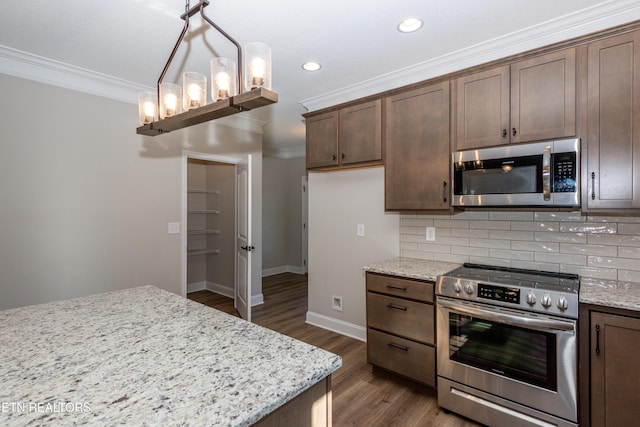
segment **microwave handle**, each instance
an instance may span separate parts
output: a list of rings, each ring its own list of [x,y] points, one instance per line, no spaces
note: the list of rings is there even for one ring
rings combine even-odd
[[[544,201],[550,201],[551,185],[551,157],[550,148],[552,148],[548,145],[544,147],[543,155],[542,174],[543,191],[543,195]]]

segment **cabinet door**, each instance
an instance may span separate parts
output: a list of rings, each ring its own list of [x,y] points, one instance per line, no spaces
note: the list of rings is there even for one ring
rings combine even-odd
[[[455,81],[456,89],[456,103],[455,107],[456,121],[456,138],[454,142],[457,150],[463,150],[473,148],[492,146],[508,143],[510,141],[508,132],[509,128],[509,112],[510,70],[509,65],[459,78]]]
[[[449,82],[448,81],[385,98],[385,210],[450,210],[449,170],[450,159],[449,128],[449,107],[450,101]]]
[[[572,136],[576,136],[576,52],[574,48],[538,56],[534,58],[518,62],[511,65],[511,141],[515,143]]]
[[[380,161],[382,158],[381,130],[382,110],[382,100],[377,100],[342,109],[339,113],[339,132],[340,164],[345,165],[357,163]]]
[[[640,370],[637,359],[640,352],[640,319],[596,312],[591,313],[591,426],[627,426],[636,425],[640,417],[640,406],[637,401],[640,394]]]
[[[621,209],[640,208],[640,31],[609,38],[588,45],[588,138],[586,178],[583,188],[586,192],[586,205],[588,209]]]
[[[312,168],[334,166],[338,166],[338,112],[335,111],[307,118],[306,121],[306,152],[307,168]]]

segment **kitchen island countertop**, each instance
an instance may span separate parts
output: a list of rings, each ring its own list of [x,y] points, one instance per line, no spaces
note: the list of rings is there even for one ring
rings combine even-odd
[[[460,267],[461,264],[439,261],[424,260],[420,259],[404,257],[398,257],[371,264],[362,268],[366,271],[376,273],[385,274],[422,280],[435,281],[438,275],[444,274],[456,268]]]
[[[0,426],[45,425],[60,426],[89,424],[93,426],[130,425],[150,425],[246,426],[258,421],[328,376],[341,366],[341,358],[334,354],[152,286],[144,286],[87,297],[0,311],[0,406]]]

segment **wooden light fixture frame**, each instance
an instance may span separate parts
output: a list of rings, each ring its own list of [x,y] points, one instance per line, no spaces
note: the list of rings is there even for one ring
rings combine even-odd
[[[199,12],[203,19],[236,46],[238,59],[237,80],[239,94],[225,99],[216,101],[198,108],[189,110],[179,114],[145,124],[137,128],[137,134],[149,136],[154,136],[220,118],[279,102],[277,93],[262,87],[255,88],[243,94],[242,61],[242,49],[238,42],[229,35],[205,15],[203,8],[210,4],[208,0],[202,0],[196,5],[190,8],[188,0],[186,0],[185,13],[180,16],[185,22],[183,29],[165,66],[157,82],[158,101],[158,110],[159,112],[160,95],[159,97],[160,86],[171,63],[189,27],[189,19]]]

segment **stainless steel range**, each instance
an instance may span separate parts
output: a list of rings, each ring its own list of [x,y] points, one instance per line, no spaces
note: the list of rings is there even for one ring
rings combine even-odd
[[[469,264],[463,266],[439,277],[437,283],[437,345],[438,403],[442,407],[490,426],[577,426],[577,329],[579,277],[575,275]]]

